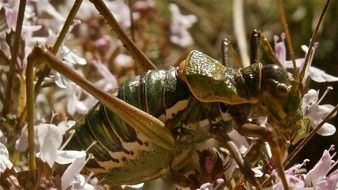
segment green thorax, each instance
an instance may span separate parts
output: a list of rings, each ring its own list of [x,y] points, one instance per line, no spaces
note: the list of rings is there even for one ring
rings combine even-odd
[[[258,63],[253,64],[243,69],[235,69],[231,67],[226,67],[216,60],[198,51],[192,51],[186,60],[181,63],[179,70],[179,76],[187,85],[194,96],[199,100],[203,102],[222,102],[230,105],[248,103],[257,103],[260,87],[261,73],[262,65]]]

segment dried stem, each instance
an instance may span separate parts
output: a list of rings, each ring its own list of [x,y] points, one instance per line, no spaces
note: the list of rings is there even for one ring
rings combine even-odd
[[[28,133],[29,155],[29,166],[30,178],[35,182],[36,172],[36,164],[35,153],[36,155],[34,138],[35,137],[34,132],[34,100],[37,93],[40,87],[42,82],[47,75],[50,71],[50,67],[46,67],[39,79],[35,87],[33,82],[34,80],[34,64],[32,63],[35,58],[29,57],[26,72],[26,85],[27,101],[26,108],[21,115],[20,120],[24,120],[26,113],[26,109],[28,117],[27,119],[28,125]],[[52,49],[52,54],[56,54],[62,43],[70,27],[73,23],[74,18],[83,0],[76,0],[71,10],[55,43]]]
[[[302,80],[305,74],[306,69],[308,64],[309,64],[309,60],[314,49],[313,48],[315,42],[318,34],[319,29],[324,17],[324,15],[331,1],[329,0],[327,0],[327,1],[321,14],[319,20],[317,24],[314,32],[310,40],[309,49],[306,55],[304,63],[302,70],[300,74],[300,80]]]
[[[3,115],[5,115],[10,112],[10,110],[12,102],[12,90],[13,82],[15,74],[14,75],[15,70],[15,66],[17,62],[17,59],[19,44],[21,40],[21,35],[23,22],[25,9],[27,1],[28,0],[20,0],[20,1],[17,20],[16,24],[15,35],[13,45],[11,50],[11,54],[10,67],[8,75],[8,83],[6,89],[6,100],[4,103]]]
[[[83,0],[76,0],[73,5],[60,32],[53,47],[51,51],[52,51],[53,54],[56,54],[61,46],[70,28],[73,23],[75,17],[81,5]],[[44,79],[49,73],[50,72],[50,68],[48,67],[42,71],[42,73],[38,79],[37,83],[36,83],[35,88],[36,96],[38,92]]]
[[[73,21],[81,5],[83,0],[76,0],[73,5],[72,9],[71,9],[61,30],[51,51],[52,51],[53,54],[56,54],[61,46],[70,28],[73,23]],[[45,67],[38,79],[35,85],[35,97],[36,97],[38,93],[42,83],[45,77],[50,73],[50,69],[49,67]],[[18,122],[19,126],[22,126],[24,121],[26,117],[27,112],[27,108],[25,107],[22,112],[19,118],[18,117]]]
[[[297,66],[296,67],[295,55],[292,44],[292,40],[289,32],[287,20],[286,22],[286,16],[283,5],[282,0],[277,0],[277,3],[279,11],[281,22],[285,31],[287,43],[287,45],[290,55],[291,60],[293,65],[294,73],[294,77],[295,81],[300,82],[299,79],[299,72]]]

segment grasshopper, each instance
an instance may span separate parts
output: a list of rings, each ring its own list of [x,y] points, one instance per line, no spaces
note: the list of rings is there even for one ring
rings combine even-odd
[[[196,145],[211,138],[215,138],[230,151],[246,179],[258,189],[262,188],[250,168],[228,137],[227,132],[233,127],[244,136],[251,137],[256,137],[268,142],[271,148],[273,161],[285,189],[289,189],[283,170],[283,157],[288,148],[289,144],[296,144],[308,134],[309,130],[304,123],[304,117],[301,108],[301,88],[300,83],[303,73],[299,76],[295,66],[294,78],[289,77],[288,73],[279,65],[277,59],[272,57],[269,63],[262,64],[258,58],[258,52],[261,48],[268,53],[270,48],[265,39],[258,31],[253,31],[251,41],[251,65],[245,68],[238,69],[225,65],[203,53],[194,50],[184,59],[178,67],[173,67],[166,70],[151,70],[142,75],[136,76],[126,81],[118,91],[118,95],[114,96],[106,93],[97,88],[59,60],[47,49],[39,47],[34,48],[28,58],[27,77],[27,108],[30,116],[34,110],[32,104],[34,97],[32,72],[35,66],[47,64],[53,69],[62,74],[100,100],[75,127],[75,136],[69,144],[70,148],[85,149],[93,141],[98,141],[89,151],[96,158],[88,162],[87,169],[93,171],[100,178],[102,183],[112,185],[133,184],[167,175],[173,170],[181,170],[189,160],[191,152],[195,151]],[[125,44],[142,63],[149,62],[122,31],[118,31]],[[102,1],[95,1],[95,6],[105,16],[109,23],[116,22],[113,16]],[[267,126],[262,126],[252,121],[252,117],[267,116],[268,120]],[[230,119],[223,116],[227,113],[231,115],[231,126],[226,122]],[[208,121],[207,127],[202,127],[198,124],[203,121]],[[28,125],[32,126],[34,122],[29,116]],[[226,51],[224,60],[228,60]]]

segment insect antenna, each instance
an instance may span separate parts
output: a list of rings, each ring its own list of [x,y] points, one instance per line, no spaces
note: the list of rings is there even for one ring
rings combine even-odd
[[[260,43],[262,48],[265,53],[273,63],[274,64],[281,66],[282,69],[283,67],[280,61],[276,58],[275,53],[272,48],[267,38],[262,35],[260,35]]]
[[[254,64],[254,63],[259,61],[260,55],[260,45],[261,33],[255,29],[251,32],[250,41],[250,59],[250,64]]]
[[[328,114],[327,115],[318,125],[318,126],[311,131],[307,137],[300,142],[294,150],[290,153],[288,157],[285,161],[283,165],[284,165],[284,167],[288,165],[292,160],[299,152],[309,141],[309,140],[313,138],[313,137],[318,131],[326,122],[327,121],[333,116],[338,109],[338,104],[337,104],[332,111]]]
[[[225,38],[222,42],[221,46],[222,52],[222,64],[225,66],[233,66],[238,68],[242,68],[243,66],[241,63],[241,62],[237,53],[231,44],[231,42],[229,39]]]
[[[315,31],[314,31],[312,36],[310,40],[309,49],[307,53],[305,59],[304,64],[300,73],[300,81],[302,81],[304,77],[306,69],[310,59],[312,53],[314,49],[313,47],[315,43],[318,33],[320,26],[322,22],[327,9],[331,1],[332,0],[327,0],[325,5],[323,11],[322,11],[316,26]]]
[[[135,42],[135,29],[134,22],[133,13],[133,9],[132,4],[133,6],[133,0],[128,0],[129,13],[130,23],[130,33],[132,41]]]
[[[108,25],[112,28],[123,43],[133,56],[140,65],[146,70],[153,70],[157,69],[156,65],[154,65],[151,61],[136,45],[127,35],[120,26],[115,18],[112,13],[107,6],[102,0],[98,0],[94,1],[95,0],[90,0],[107,22]]]

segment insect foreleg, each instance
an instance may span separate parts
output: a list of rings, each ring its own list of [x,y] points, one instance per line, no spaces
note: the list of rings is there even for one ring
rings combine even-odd
[[[238,165],[240,170],[245,177],[246,181],[247,180],[258,189],[262,189],[261,185],[259,183],[254,176],[254,174],[249,165],[243,158],[241,154],[238,149],[234,143],[230,138],[225,132],[213,132],[213,137],[217,140],[222,143],[223,146],[229,150],[232,156]]]
[[[271,148],[272,154],[272,158],[276,168],[278,174],[281,179],[284,189],[288,189],[288,184],[285,176],[283,167],[282,162],[282,152],[280,147],[278,143],[278,139],[276,134],[273,131],[266,127],[251,123],[245,123],[237,128],[238,132],[246,136],[251,136],[258,137],[267,141]]]

